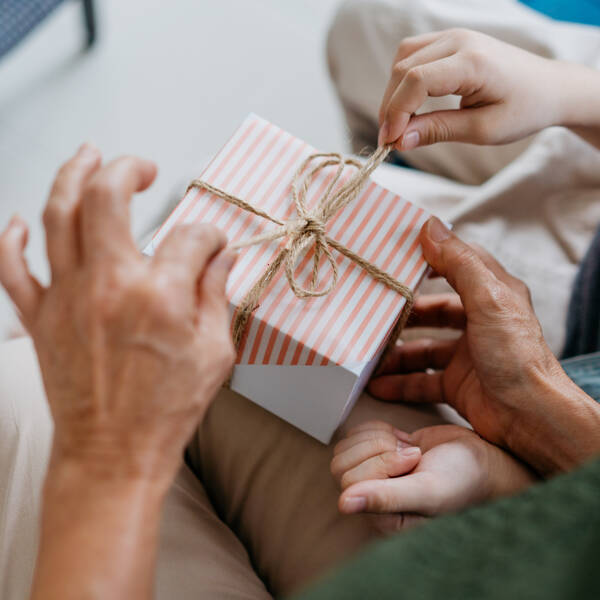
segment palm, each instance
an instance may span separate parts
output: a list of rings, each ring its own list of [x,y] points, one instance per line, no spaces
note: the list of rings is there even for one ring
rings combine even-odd
[[[538,364],[541,368],[550,353],[544,343],[539,323],[521,306],[511,314],[511,318],[490,318],[477,315],[468,318],[458,296],[445,294],[420,297],[415,304],[412,323],[417,326],[452,328],[463,331],[459,339],[414,339],[396,347],[387,355],[378,377],[370,384],[370,390],[375,396],[388,401],[447,403],[456,408],[482,437],[495,444],[506,445],[505,435],[512,429],[515,410],[527,400],[527,389],[520,380],[523,376],[525,365]],[[523,348],[528,348],[527,360],[523,359]]]
[[[500,432],[506,431],[506,425],[501,422],[507,417],[504,412],[497,410],[498,404],[483,385],[481,375],[485,376],[489,370],[493,370],[493,361],[477,359],[473,360],[472,356],[485,356],[477,346],[471,342],[471,337],[467,331],[456,343],[454,354],[447,366],[440,374],[444,400],[456,408],[460,414],[464,416],[479,434],[490,442],[498,444],[502,441]],[[470,350],[475,345],[474,352]]]
[[[414,434],[423,453],[420,463],[409,477],[418,477],[431,486],[433,506],[423,512],[429,515],[455,511],[485,500],[489,494],[486,483],[487,477],[486,466],[480,458],[488,451],[488,444],[472,431],[461,427],[448,425],[431,427],[419,431]]]

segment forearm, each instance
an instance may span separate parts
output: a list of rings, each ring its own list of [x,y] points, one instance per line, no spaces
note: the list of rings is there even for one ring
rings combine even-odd
[[[557,81],[558,88],[555,92],[560,93],[560,106],[559,110],[560,120],[556,125],[561,125],[569,128],[594,146],[600,148],[600,72],[594,69],[580,65],[568,63],[557,63],[559,70]]]
[[[542,475],[549,476],[572,470],[600,453],[600,406],[562,373],[557,379],[539,381],[535,391],[524,402],[516,417],[508,439],[508,447],[514,454],[533,467]]]
[[[40,547],[32,593],[32,600],[66,600],[86,597],[136,600],[152,598],[158,529],[165,485],[143,479],[108,477],[102,472],[76,461],[53,460],[48,472],[44,493]]]

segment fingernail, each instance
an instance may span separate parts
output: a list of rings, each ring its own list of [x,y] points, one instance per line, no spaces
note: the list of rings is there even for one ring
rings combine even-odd
[[[398,440],[397,443],[397,451],[402,454],[402,450],[411,446],[412,445],[402,440]]]
[[[400,450],[399,451],[399,452],[403,457],[408,458],[414,458],[419,455],[421,454],[420,448],[412,446],[410,447],[406,447]]]
[[[419,146],[420,140],[420,135],[418,131],[413,131],[405,133],[402,137],[401,144],[401,150],[406,151],[411,150]]]
[[[365,497],[349,497],[344,500],[343,505],[343,512],[347,514],[352,514],[356,513],[361,512],[366,509],[367,501]]]
[[[386,144],[388,140],[389,136],[389,126],[388,122],[384,120],[379,132],[378,143],[379,146],[382,146]]]
[[[98,149],[92,144],[88,142],[82,144],[78,150],[77,154],[82,158],[87,159],[95,158],[98,153]]]
[[[450,231],[445,225],[445,224],[436,217],[431,217],[428,222],[428,233],[431,240],[437,243],[441,243],[450,237]]]

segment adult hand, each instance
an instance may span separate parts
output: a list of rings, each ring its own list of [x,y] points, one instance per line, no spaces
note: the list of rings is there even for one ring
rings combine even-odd
[[[425,296],[417,300],[412,321],[412,326],[463,328],[463,335],[456,341],[415,340],[396,347],[388,356],[369,389],[376,396],[387,401],[446,402],[457,409],[483,438],[511,451],[543,475],[569,469],[600,452],[600,413],[597,404],[569,379],[545,342],[526,287],[521,281],[508,274],[501,265],[485,252],[477,252],[464,243],[437,219],[432,218],[422,228],[420,239],[426,259],[438,274],[446,278],[459,296]]]
[[[403,151],[430,144],[450,141],[480,144],[501,144],[514,141],[552,125],[598,125],[598,115],[588,106],[586,89],[592,84],[597,93],[600,78],[590,69],[541,57],[477,32],[459,28],[407,38],[399,45],[388,84],[380,108],[380,143],[395,143],[396,148]],[[456,94],[461,97],[460,108],[415,115],[428,97],[437,97]]]
[[[412,525],[424,518],[463,509],[472,505],[515,493],[532,483],[534,479],[530,471],[510,455],[484,440],[471,430],[451,425],[428,427],[410,434],[396,429],[384,422],[371,421],[354,428],[335,446],[331,469],[342,490],[339,502],[340,512],[347,514],[362,512],[377,513],[375,524],[384,532],[393,532]]]
[[[130,234],[129,203],[132,195],[147,188],[155,178],[156,168],[152,163],[135,157],[123,157],[102,166],[99,152],[86,144],[58,171],[44,215],[52,283],[45,289],[29,274],[23,253],[27,242],[27,225],[14,217],[0,238],[0,279],[19,311],[35,345],[55,426],[53,462],[71,458],[102,474],[171,479],[179,467],[184,446],[231,368],[234,355],[225,298],[225,283],[234,258],[223,249],[227,238],[214,227],[198,224],[175,227],[151,260],[140,255]]]

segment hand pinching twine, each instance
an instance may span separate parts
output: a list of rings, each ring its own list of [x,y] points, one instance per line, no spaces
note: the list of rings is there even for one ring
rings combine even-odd
[[[229,248],[237,249],[287,237],[285,245],[242,300],[234,316],[232,332],[234,344],[238,349],[250,315],[258,307],[260,297],[275,275],[283,265],[290,288],[298,298],[326,296],[335,288],[338,278],[337,263],[332,253],[333,248],[358,265],[374,278],[405,298],[406,305],[392,335],[391,343],[395,343],[407,320],[413,305],[413,294],[411,289],[326,234],[326,224],[339,211],[355,200],[367,182],[371,174],[386,158],[393,149],[391,144],[379,148],[363,163],[336,153],[316,153],[308,156],[295,173],[292,184],[292,194],[297,214],[287,221],[282,221],[258,208],[200,179],[193,180],[188,187],[188,191],[193,188],[205,190],[229,203],[274,223],[277,227],[270,231],[230,245]],[[311,184],[323,169],[336,166],[336,172],[323,195],[311,209],[307,205],[307,195]],[[314,248],[312,276],[309,287],[302,287],[296,275],[296,269],[299,258]],[[323,287],[319,285],[320,262],[324,255],[332,272],[331,282]],[[343,184],[336,188],[346,167],[356,168],[355,173]]]

